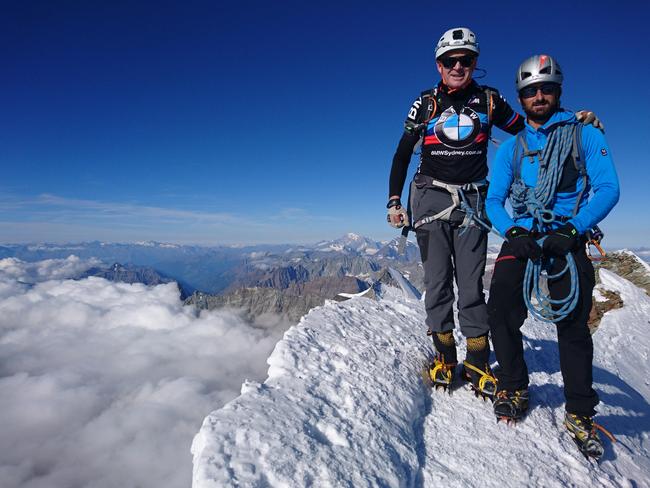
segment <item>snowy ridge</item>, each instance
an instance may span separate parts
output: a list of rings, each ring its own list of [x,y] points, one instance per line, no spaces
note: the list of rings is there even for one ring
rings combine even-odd
[[[405,297],[417,300],[421,300],[421,293],[398,271],[393,268],[388,267],[388,269],[391,276],[399,285]]]
[[[595,336],[594,381],[601,400],[597,419],[620,440],[615,447],[607,441],[605,455],[598,466],[590,464],[578,452],[562,425],[564,402],[555,327],[530,320],[523,326],[525,352],[530,374],[531,407],[528,417],[515,427],[495,423],[490,404],[476,399],[466,386],[458,386],[452,395],[429,391],[420,380],[423,359],[431,352],[423,330],[424,312],[422,303],[393,288],[378,301],[357,298],[316,308],[286,333],[269,359],[269,377],[264,384],[244,384],[241,396],[207,417],[191,448],[194,456],[193,488],[232,486],[382,486],[398,487],[441,486],[449,487],[588,486],[598,487],[645,486],[650,475],[650,387],[646,378],[650,339],[647,334],[650,299],[644,292],[618,276],[601,269],[602,285],[620,293],[626,305],[605,315]],[[464,357],[464,341],[458,333],[459,358]]]
[[[414,310],[413,303],[396,296],[393,300],[374,301],[362,298],[340,303],[329,303],[312,311],[296,326],[291,328],[277,345],[269,360],[269,378],[263,385],[245,384],[240,397],[207,417],[193,444],[195,487],[250,486],[413,486],[419,474],[418,440],[425,409],[425,393],[419,377],[423,354],[427,347],[418,330],[409,326],[419,320],[419,310]]]

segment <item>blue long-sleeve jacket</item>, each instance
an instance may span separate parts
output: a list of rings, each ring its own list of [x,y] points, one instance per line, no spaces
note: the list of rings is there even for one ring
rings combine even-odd
[[[552,209],[556,216],[571,217],[569,220],[581,234],[588,231],[605,218],[619,200],[619,183],[609,148],[602,133],[597,129],[590,125],[582,128],[582,142],[589,187],[582,195],[577,214],[572,217],[576,201],[582,190],[583,180],[576,172],[574,181],[569,188],[560,188],[552,205]],[[504,206],[509,194],[514,175],[514,165],[520,164],[515,158],[516,137],[512,137],[503,143],[499,148],[492,166],[490,184],[486,201],[486,209],[493,226],[503,235],[513,226],[520,226],[531,230],[534,220],[528,215],[514,219],[509,215]],[[561,110],[553,115],[546,124],[536,130],[526,123],[525,130],[526,141],[530,151],[542,149],[546,143],[549,132],[556,124],[576,119],[572,112]],[[539,165],[537,159],[532,164],[527,156],[521,163],[521,176],[527,187],[536,186]]]

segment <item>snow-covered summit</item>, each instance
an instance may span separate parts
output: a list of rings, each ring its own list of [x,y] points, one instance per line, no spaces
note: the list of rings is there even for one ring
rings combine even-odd
[[[490,405],[475,398],[464,385],[449,395],[428,391],[419,376],[431,349],[423,330],[423,303],[397,290],[388,290],[380,300],[358,298],[313,309],[297,326],[290,328],[269,358],[268,378],[263,384],[245,383],[241,396],[208,416],[191,446],[194,457],[193,488],[240,486],[327,486],[384,487],[444,486],[449,487],[581,486],[604,487],[645,485],[650,476],[650,387],[646,380],[650,338],[647,333],[650,298],[634,285],[606,270],[601,270],[602,285],[620,293],[624,306],[605,315],[595,336],[594,380],[601,399],[598,420],[620,439],[617,445],[606,444],[606,453],[597,468],[582,458],[562,426],[564,403],[555,327],[529,319],[524,326],[525,350],[531,378],[531,410],[525,421],[514,427],[496,423]],[[457,334],[460,358],[464,356],[464,341]]]
[[[364,237],[354,233],[349,233],[339,238],[328,241],[322,241],[316,244],[314,247],[320,251],[334,251],[338,252],[347,250],[352,252],[371,255],[377,252],[380,247],[379,243],[367,237]]]

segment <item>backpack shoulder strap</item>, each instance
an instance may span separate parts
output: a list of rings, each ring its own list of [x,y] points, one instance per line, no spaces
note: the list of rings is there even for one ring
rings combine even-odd
[[[513,167],[513,178],[515,181],[521,179],[521,169],[523,162],[525,156],[530,156],[528,146],[526,140],[526,129],[522,129],[516,136],[514,152]]]
[[[579,173],[583,177],[587,176],[586,169],[586,165],[583,145],[582,144],[582,131],[583,125],[579,123],[580,124],[576,124],[573,134],[572,152],[571,153],[574,163],[576,169]]]
[[[421,93],[423,111],[422,112],[422,118],[420,122],[426,124],[434,117],[437,110],[437,86]]]
[[[487,86],[482,87],[486,97],[487,111],[486,109],[487,119],[488,131],[491,131],[492,123],[493,119],[494,99],[495,91],[491,88]]]
[[[584,150],[582,142],[582,136],[583,124],[577,123],[573,132],[573,139],[571,156],[574,162],[574,165],[582,180],[582,187],[577,197],[573,212],[574,217],[578,212],[581,201],[585,191],[588,191],[588,186],[589,180],[586,168],[586,164]]]

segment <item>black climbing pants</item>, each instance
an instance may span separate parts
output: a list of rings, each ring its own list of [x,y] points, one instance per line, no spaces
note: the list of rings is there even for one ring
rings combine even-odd
[[[523,338],[520,329],[527,316],[527,310],[523,297],[523,285],[526,261],[514,258],[506,240],[496,261],[490,288],[488,304],[488,316],[494,351],[500,367],[497,372],[498,389],[512,390],[528,388],[528,370],[524,357]],[[573,253],[577,268],[580,288],[577,306],[570,315],[556,324],[557,328],[560,364],[563,379],[566,410],[571,413],[590,416],[595,414],[594,407],[600,402],[592,386],[593,341],[587,324],[592,304],[592,293],[595,282],[594,269],[583,248]],[[550,298],[559,299],[566,297],[570,289],[570,276],[567,271],[562,277],[549,281]],[[565,267],[566,262],[564,258],[556,258],[550,274],[554,274]]]

